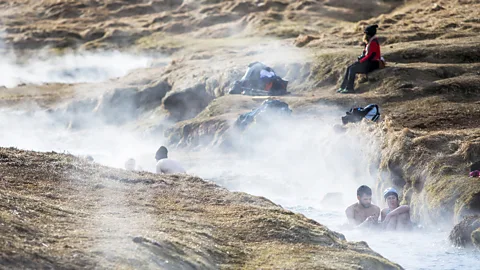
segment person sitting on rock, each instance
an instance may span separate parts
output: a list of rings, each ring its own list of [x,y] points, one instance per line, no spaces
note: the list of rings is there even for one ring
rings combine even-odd
[[[380,212],[380,208],[372,203],[372,192],[371,188],[365,185],[361,185],[357,190],[357,196],[358,202],[348,207],[345,212],[350,226],[357,228],[371,228],[378,224],[378,220]]]
[[[166,147],[165,146],[161,146],[157,151],[155,156],[156,162],[157,160],[156,167],[156,173],[165,174],[186,173],[186,171],[180,164],[180,163],[174,160],[168,158],[168,151]]]
[[[384,192],[384,197],[387,203],[388,207],[383,209],[381,212],[381,217],[382,227],[386,230],[390,231],[397,230],[408,230],[412,228],[412,224],[410,220],[410,206],[406,205],[399,206],[399,198],[398,193],[395,188],[389,187]]]
[[[365,74],[372,72],[380,67],[381,56],[381,52],[379,42],[376,36],[378,25],[370,25],[365,28],[364,33],[364,37],[365,47],[362,55],[358,57],[358,61],[351,65],[347,68],[341,86],[337,91],[341,93],[349,93],[354,92],[354,85],[356,74],[360,73]]]

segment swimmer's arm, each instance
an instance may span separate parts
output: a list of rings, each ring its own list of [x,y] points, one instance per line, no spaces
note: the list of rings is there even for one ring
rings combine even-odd
[[[369,217],[363,222],[354,228],[363,228],[368,227],[373,224],[377,224],[378,222],[378,216],[371,216]]]
[[[383,222],[385,220],[386,214],[386,209],[383,209],[381,212],[381,218],[380,222]]]
[[[407,205],[404,205],[400,206],[395,209],[386,215],[389,216],[393,216],[405,213],[410,211],[410,207]]]
[[[348,221],[349,224],[356,227],[357,223],[354,217],[354,205],[350,205],[345,211]]]
[[[381,214],[381,211],[379,207],[377,206],[375,206],[376,212],[373,216],[377,219],[374,221],[378,222],[378,220]]]
[[[388,223],[393,216],[409,212],[410,208],[408,205],[402,205],[387,214],[383,222],[384,226]]]
[[[368,227],[372,225],[378,224],[379,223],[378,220],[380,213],[380,209],[378,206],[374,206],[376,210],[376,213],[370,216],[363,222],[359,225],[358,224],[357,228],[361,228]]]

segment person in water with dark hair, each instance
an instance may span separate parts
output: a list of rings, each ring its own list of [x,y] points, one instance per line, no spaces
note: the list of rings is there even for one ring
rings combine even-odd
[[[357,190],[357,196],[358,202],[348,207],[345,212],[350,226],[356,228],[371,228],[375,226],[378,222],[380,212],[380,208],[372,203],[372,192],[371,188],[365,185],[361,185]]]
[[[366,44],[362,55],[358,57],[358,61],[348,67],[346,70],[344,78],[340,88],[336,91],[342,93],[349,93],[354,92],[354,85],[356,74],[360,73],[362,74],[366,74],[380,68],[381,55],[380,46],[378,40],[376,36],[378,25],[374,24],[366,27],[364,31],[364,35],[363,40],[365,44]]]
[[[169,159],[168,156],[168,151],[166,147],[165,146],[161,146],[157,151],[155,155],[155,158],[157,162],[156,167],[156,173],[164,174],[185,173],[186,173],[186,171],[180,164],[180,163],[175,160]]]

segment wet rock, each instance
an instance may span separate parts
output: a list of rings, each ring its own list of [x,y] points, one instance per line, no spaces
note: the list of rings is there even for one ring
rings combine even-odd
[[[480,250],[480,229],[476,229],[478,230],[473,231],[471,235],[473,245],[478,249]]]
[[[480,215],[474,215],[466,217],[459,223],[453,228],[449,236],[449,239],[452,244],[459,247],[470,247],[474,244],[473,240],[478,241],[478,231],[480,228]],[[472,233],[476,230],[475,234]]]
[[[63,110],[67,114],[62,116],[62,121],[67,122],[70,128],[77,129],[87,127],[89,123],[95,120],[104,120],[106,123],[119,125],[136,119],[141,113],[152,110],[161,106],[163,100],[166,95],[171,89],[171,85],[167,82],[163,80],[149,82],[147,85],[136,87],[130,87],[116,88],[106,92],[99,97],[73,101],[68,104]],[[53,115],[59,115],[58,113]]]
[[[174,121],[180,121],[192,118],[202,111],[214,98],[214,97],[207,93],[205,83],[201,83],[191,87],[187,88],[180,91],[177,91],[171,94],[166,97],[163,103],[164,107],[169,113],[169,118]]]
[[[136,106],[135,101],[135,97],[138,92],[138,89],[134,87],[129,87],[125,88],[117,88],[112,91],[106,93],[102,95],[98,101],[97,107],[93,111],[96,115],[104,119],[107,123],[116,124],[123,124],[134,119],[135,115],[135,110]]]
[[[156,81],[152,82],[143,88],[138,94],[136,98],[138,106],[142,108],[142,110],[147,111],[157,107],[161,105],[163,99],[166,95],[172,88],[170,84],[165,80]]]
[[[175,145],[178,147],[187,147],[210,146],[221,146],[227,142],[229,138],[226,133],[230,127],[229,121],[219,118],[212,118],[204,121],[200,120],[188,120],[180,122],[166,130],[164,134],[168,139],[169,144]]]

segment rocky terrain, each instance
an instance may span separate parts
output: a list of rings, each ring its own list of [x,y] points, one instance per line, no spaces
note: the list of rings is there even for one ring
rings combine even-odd
[[[480,217],[477,215],[473,215],[466,218],[456,225],[451,232],[449,236],[451,242],[455,245],[459,247],[470,247],[475,246],[480,248],[479,241],[480,221]]]
[[[237,116],[256,107],[262,100],[250,97],[226,95],[231,82],[241,77],[247,64],[254,61],[263,61],[273,67],[278,74],[288,79],[291,95],[280,98],[290,104],[294,112],[307,111],[321,104],[331,104],[345,108],[377,102],[385,119],[373,132],[383,140],[381,156],[371,161],[383,172],[378,177],[377,190],[392,185],[403,191],[405,203],[410,204],[414,221],[427,225],[442,223],[451,228],[463,219],[480,211],[480,180],[467,177],[470,163],[480,160],[480,129],[477,124],[480,114],[480,35],[480,2],[475,0],[433,1],[374,1],[366,0],[344,1],[288,1],[284,0],[246,1],[93,1],[20,1],[0,1],[3,50],[18,55],[18,62],[39,51],[60,54],[73,50],[117,49],[140,54],[147,53],[158,60],[150,68],[137,70],[124,77],[97,84],[52,84],[40,86],[26,85],[0,90],[0,103],[4,108],[34,104],[54,115],[71,129],[83,128],[83,117],[97,117],[108,123],[167,137],[172,147],[215,147],[224,145],[228,139],[227,132]],[[274,268],[291,262],[277,260],[291,248],[299,253],[291,263],[305,263],[306,268],[320,262],[304,254],[312,254],[323,248],[311,241],[291,242],[277,240],[314,234],[330,235],[326,228],[294,215],[290,222],[305,224],[301,231],[252,244],[249,239],[237,238],[230,240],[242,246],[229,247],[230,241],[219,244],[216,240],[220,237],[193,233],[195,241],[223,246],[219,248],[203,244],[191,262],[192,250],[182,251],[188,259],[182,259],[185,265],[193,266],[218,264],[226,267],[270,265]],[[344,95],[335,93],[344,68],[361,53],[360,41],[363,27],[372,23],[379,24],[378,34],[388,68],[371,73],[363,82],[358,82],[355,94]],[[158,186],[161,191],[161,181],[176,182],[167,178],[132,175],[119,177],[110,182],[109,177],[101,176],[101,188],[95,189],[93,177],[85,188],[100,194],[104,192],[124,192],[126,184],[140,190],[146,185]],[[257,211],[255,215],[273,215],[266,228],[287,228],[274,222],[290,215],[263,200],[260,206],[247,206],[242,210],[227,210],[222,222],[238,211]],[[64,238],[82,242],[72,245],[78,253],[77,267],[98,262],[93,256],[102,257],[101,248],[86,247],[88,242],[74,236],[76,231],[66,230]],[[352,248],[358,258],[337,267],[349,269],[360,262],[385,263],[360,244],[347,244],[338,235],[325,242]],[[124,232],[140,232],[127,239],[130,245],[141,245],[154,254],[166,254],[155,244],[160,238],[143,234],[136,228]],[[46,247],[40,244],[33,249],[44,253],[24,253],[46,263],[57,261],[44,256]],[[215,187],[198,180],[179,178],[180,186],[192,182],[205,192]],[[94,201],[79,222],[89,223],[88,213],[106,214],[105,209],[95,210]],[[206,220],[209,214],[221,215],[205,201],[204,210],[197,218]],[[255,227],[252,223],[244,223],[245,228],[228,227],[225,235]],[[222,195],[235,197],[226,209],[234,209],[240,195],[217,191]],[[48,155],[18,152],[17,155],[39,155],[48,168]],[[163,210],[153,203],[145,206],[156,215]],[[39,229],[37,223],[32,223],[22,239]],[[102,239],[101,233],[87,236],[87,232],[77,232],[88,239]],[[68,219],[78,215],[56,213],[69,225]],[[269,241],[277,241],[282,248],[269,250]],[[26,204],[30,198],[20,196],[15,201]],[[471,233],[473,243],[478,243],[478,231]],[[185,211],[172,204],[170,211]],[[217,228],[215,224],[207,224],[204,228]],[[56,245],[69,245],[57,239]],[[164,237],[179,237],[168,232]],[[106,217],[114,223],[117,216]],[[361,256],[367,256],[375,260],[363,260]],[[100,174],[111,169],[97,169]],[[9,240],[13,246],[21,242]],[[38,214],[47,219],[50,214]],[[142,177],[155,180],[145,182]],[[132,195],[132,203],[139,199]],[[173,192],[171,196],[184,196]],[[176,250],[180,247],[169,245]]]
[[[317,33],[322,29],[331,27],[337,23],[336,19],[341,18],[352,22],[373,17],[390,10],[403,1],[390,1],[378,2],[367,0],[343,1],[285,1],[281,0],[219,1],[202,0],[198,1],[170,0],[111,0],[101,1],[91,0],[69,1],[35,1],[1,1],[0,6],[2,10],[1,23],[4,28],[6,42],[19,49],[37,49],[47,46],[55,48],[76,48],[81,47],[90,49],[105,48],[129,48],[135,45],[145,49],[153,49],[169,53],[212,38],[273,36],[285,38],[296,37],[300,34]]]
[[[344,236],[298,214],[287,211],[265,198],[229,191],[214,184],[195,177],[184,175],[163,176],[145,172],[138,173],[104,167],[80,158],[69,155],[21,151],[11,148],[0,148],[1,185],[0,194],[0,268],[52,268],[56,269],[97,268],[118,268],[127,269],[146,268],[189,269],[207,268],[238,269],[276,268],[323,269],[402,269],[397,265],[387,261],[369,248],[365,242],[354,243],[345,241]]]

